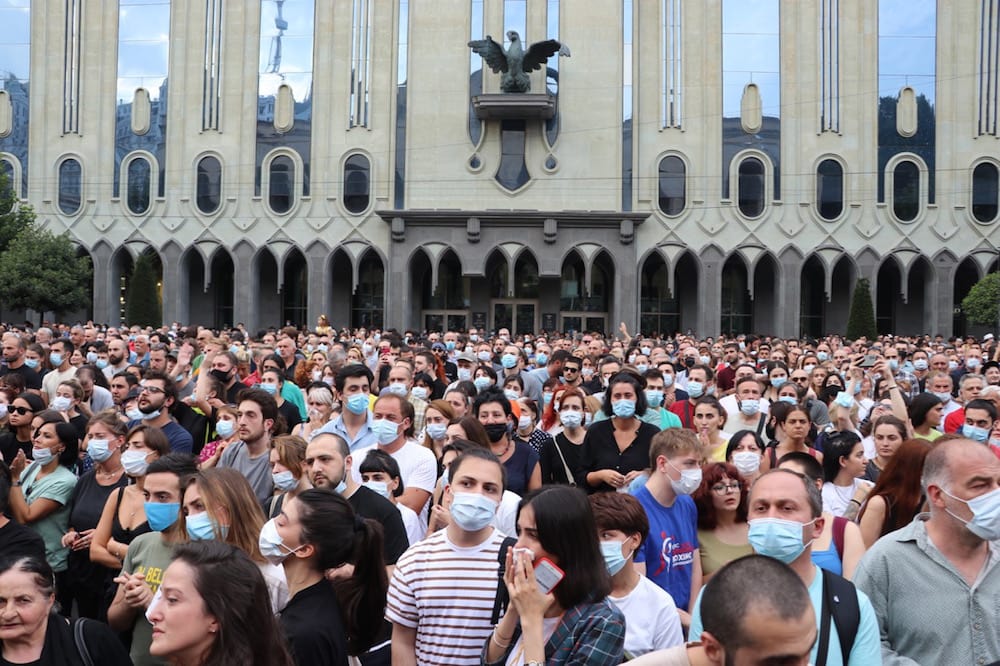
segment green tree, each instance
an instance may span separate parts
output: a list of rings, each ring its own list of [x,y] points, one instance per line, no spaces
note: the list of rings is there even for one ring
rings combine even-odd
[[[6,169],[0,168],[0,254],[6,251],[14,237],[21,231],[35,224],[35,213],[30,206],[19,203],[16,184],[10,182],[10,178]]]
[[[865,278],[860,278],[857,283],[852,297],[846,335],[848,339],[855,340],[863,336],[872,341],[877,335],[874,310],[869,281]]]
[[[32,309],[39,312],[51,312],[59,314],[87,307],[87,286],[91,279],[91,268],[86,259],[77,256],[76,247],[66,234],[55,235],[30,222],[15,235],[5,250],[0,255],[0,291],[4,296],[4,306],[13,309]],[[34,214],[28,209],[27,213],[33,218]],[[29,208],[23,205],[22,210]]]
[[[157,284],[156,275],[151,257],[143,252],[136,260],[131,278],[128,283],[125,307],[125,320],[130,325],[159,327],[162,323],[162,309]]]
[[[962,311],[970,322],[981,325],[992,325],[996,324],[1000,315],[1000,272],[994,272],[986,275],[973,286],[968,294],[961,302]]]

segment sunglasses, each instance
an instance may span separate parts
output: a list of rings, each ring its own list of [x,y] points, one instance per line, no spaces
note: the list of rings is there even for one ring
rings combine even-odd
[[[9,411],[20,415],[24,415],[30,413],[34,413],[34,411],[30,408],[15,406],[16,407],[11,407]]]

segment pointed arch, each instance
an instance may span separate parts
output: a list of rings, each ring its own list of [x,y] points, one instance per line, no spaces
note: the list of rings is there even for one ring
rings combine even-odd
[[[359,261],[357,285],[353,296],[351,316],[351,324],[353,328],[382,328],[384,324],[386,279],[385,272],[385,265],[378,251],[373,247],[369,247],[362,255]]]
[[[304,255],[299,248],[293,246],[285,254],[282,261],[282,278],[280,286],[281,294],[281,317],[283,325],[287,323],[300,328],[307,326],[309,322],[307,312],[307,307],[309,288],[307,263]]]
[[[752,308],[749,290],[749,281],[746,260],[739,251],[734,251],[723,263],[721,274],[721,300],[720,304],[721,320],[720,332],[726,334],[752,333]]]
[[[858,270],[851,255],[845,253],[839,257],[833,265],[829,282],[829,302],[827,306],[827,319],[829,332],[846,333],[846,324],[849,318],[850,304],[854,288],[858,278]]]
[[[826,269],[821,259],[815,254],[811,254],[802,265],[800,276],[800,335],[817,338],[827,334],[825,316],[827,302],[826,293]]]
[[[774,256],[768,252],[764,252],[756,261],[753,274],[753,310],[752,331],[760,334],[769,335],[777,333],[778,329],[778,285],[780,278],[780,268]]]

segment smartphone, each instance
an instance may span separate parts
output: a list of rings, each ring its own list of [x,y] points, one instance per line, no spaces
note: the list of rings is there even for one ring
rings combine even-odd
[[[564,572],[547,558],[543,557],[535,563],[534,568],[536,580],[539,588],[543,594],[547,594],[555,588],[564,577]]]
[[[870,354],[866,355],[859,365],[859,367],[864,368],[869,368],[874,366],[877,362],[877,356]]]

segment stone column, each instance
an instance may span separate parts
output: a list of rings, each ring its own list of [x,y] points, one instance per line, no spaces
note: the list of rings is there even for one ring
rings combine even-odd
[[[244,322],[247,330],[254,331],[259,327],[258,296],[258,286],[254,277],[253,267],[254,261],[254,251],[252,247],[242,242],[231,252],[235,270],[235,286],[233,322]]]
[[[111,264],[111,250],[105,243],[99,243],[91,253],[93,265],[93,315],[95,322],[106,322],[110,325],[118,325],[118,311],[117,302],[114,296],[115,290]]]
[[[801,296],[801,276],[803,261],[800,255],[796,252],[786,252],[780,259],[781,276],[775,281],[776,295],[774,329],[781,338],[797,338],[800,334]]]
[[[162,267],[162,293],[167,296],[162,299],[162,321],[166,323],[174,321],[188,322],[190,318],[180,312],[187,307],[182,305],[182,301],[186,303],[188,296],[188,280],[186,275],[182,276],[180,271],[181,249],[174,243],[168,243],[166,247],[159,253]]]
[[[329,263],[330,254],[327,247],[321,243],[315,243],[304,253],[306,261],[307,281],[307,326],[311,329],[321,314],[327,313],[330,301],[330,280],[326,272],[326,268]]]
[[[713,245],[701,254],[701,268],[699,284],[701,295],[696,333],[697,337],[718,336],[721,329],[721,275],[725,258]],[[679,284],[675,286],[679,290],[685,287]]]

